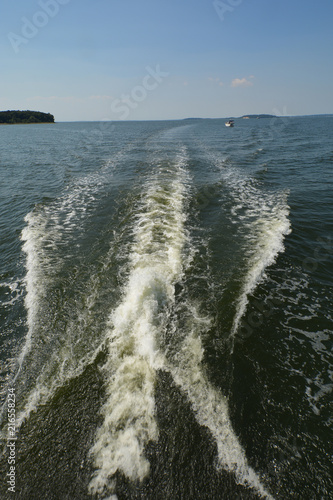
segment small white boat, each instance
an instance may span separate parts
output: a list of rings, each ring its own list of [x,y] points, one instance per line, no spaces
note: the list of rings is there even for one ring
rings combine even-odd
[[[229,127],[233,127],[234,125],[234,120],[227,120],[229,121],[225,122],[225,126]]]

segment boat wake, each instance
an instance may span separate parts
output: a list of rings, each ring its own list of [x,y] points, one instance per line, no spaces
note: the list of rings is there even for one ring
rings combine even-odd
[[[95,493],[102,493],[105,488],[110,488],[109,479],[119,470],[132,480],[142,479],[149,473],[149,464],[144,456],[144,449],[147,443],[158,438],[158,431],[155,415],[155,402],[154,398],[156,371],[166,366],[166,360],[161,347],[167,326],[169,312],[173,307],[175,300],[175,284],[182,279],[182,253],[186,239],[184,207],[188,175],[185,169],[185,158],[183,153],[176,163],[176,168],[174,173],[171,165],[166,168],[156,166],[157,172],[149,182],[141,204],[134,229],[135,240],[130,256],[130,275],[120,304],[111,314],[107,333],[109,358],[104,367],[107,389],[108,399],[103,408],[104,422],[97,435],[97,439],[91,451],[98,471],[90,484],[90,492]]]
[[[172,311],[178,311],[175,302],[175,285],[181,282],[194,252],[193,246],[186,228],[186,207],[190,186],[190,177],[186,167],[187,163],[186,155],[184,150],[172,164],[154,166],[154,173],[148,183],[133,230],[135,239],[130,255],[130,272],[121,303],[110,315],[108,338],[109,357],[104,369],[108,398],[102,409],[104,421],[97,434],[95,443],[91,450],[96,470],[89,487],[90,493],[99,495],[116,493],[115,473],[119,471],[132,480],[143,480],[149,473],[150,466],[145,456],[145,448],[149,441],[158,441],[158,429],[155,412],[155,385],[157,370],[169,371],[177,385],[187,397],[191,404],[199,424],[208,427],[218,445],[218,466],[234,474],[238,483],[255,489],[260,496],[271,498],[260,481],[259,477],[248,464],[244,452],[234,432],[229,418],[227,401],[220,391],[213,387],[206,376],[203,361],[204,351],[201,338],[211,325],[212,318],[201,316],[195,304],[188,301],[185,305],[187,312],[180,330]],[[169,348],[170,336],[177,345],[177,349]]]
[[[213,318],[200,312],[200,304],[189,298],[185,284],[187,274],[198,251],[191,235],[189,208],[193,187],[193,180],[190,174],[188,149],[174,141],[175,132],[164,135],[158,146],[151,139],[149,155],[149,164],[139,200],[132,209],[132,228],[129,242],[118,242],[108,254],[102,267],[90,269],[76,282],[80,262],[69,277],[63,269],[66,249],[72,248],[74,229],[84,224],[87,202],[94,206],[95,196],[89,181],[75,193],[74,198],[66,197],[50,206],[38,207],[26,217],[26,227],[22,234],[23,247],[26,257],[26,306],[29,331],[18,362],[19,366],[15,381],[20,382],[27,394],[25,406],[18,416],[18,427],[40,405],[48,401],[58,387],[82,372],[102,348],[107,350],[106,361],[102,368],[106,391],[106,399],[101,409],[102,423],[97,431],[90,455],[95,471],[89,485],[89,493],[101,497],[115,494],[117,489],[115,476],[118,471],[133,481],[141,481],[149,475],[150,465],[145,455],[145,450],[149,442],[159,440],[159,430],[156,416],[155,391],[158,370],[167,371],[190,402],[199,425],[207,427],[217,444],[218,467],[232,473],[238,483],[253,489],[262,497],[272,498],[263,485],[259,476],[248,464],[244,450],[232,427],[226,397],[210,383],[205,367],[203,338],[212,326]],[[244,213],[244,224],[252,238],[247,260],[248,268],[238,300],[232,331],[234,336],[246,311],[247,298],[282,248],[283,237],[289,229],[285,197],[260,200],[259,190],[230,183],[235,200],[233,216],[240,218]],[[110,298],[104,322],[93,312],[103,285],[103,275],[110,272],[113,251],[126,254],[127,272],[118,303]],[[74,282],[66,305],[57,291],[67,283]],[[176,293],[177,284],[186,290],[179,299]],[[104,184],[99,177],[95,185],[96,193]],[[119,282],[123,270],[117,268]],[[76,293],[83,286],[82,294]]]

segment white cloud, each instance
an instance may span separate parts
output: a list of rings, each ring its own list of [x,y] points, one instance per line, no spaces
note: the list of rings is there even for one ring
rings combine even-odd
[[[234,78],[231,83],[231,87],[244,87],[253,86],[253,82],[248,79],[244,78],[240,79],[238,78]],[[251,79],[255,77],[251,76],[250,76]]]

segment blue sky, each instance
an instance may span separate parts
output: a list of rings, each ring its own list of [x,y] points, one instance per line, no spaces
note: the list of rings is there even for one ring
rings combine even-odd
[[[29,109],[51,112],[58,121],[95,120],[119,120],[174,119],[190,117],[224,117],[255,113],[298,115],[324,113],[333,113],[333,67],[332,63],[333,41],[333,0],[197,0],[2,0],[0,23],[1,76],[0,81],[0,109]]]

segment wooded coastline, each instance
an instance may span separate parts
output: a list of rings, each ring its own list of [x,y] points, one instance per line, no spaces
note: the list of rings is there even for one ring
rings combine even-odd
[[[53,115],[49,113],[44,113],[44,112],[25,110],[27,111],[11,110],[5,111],[0,111],[0,124],[21,124],[54,123],[55,119]]]

